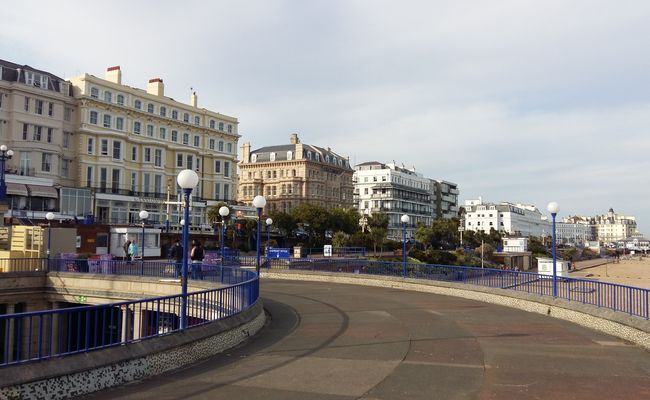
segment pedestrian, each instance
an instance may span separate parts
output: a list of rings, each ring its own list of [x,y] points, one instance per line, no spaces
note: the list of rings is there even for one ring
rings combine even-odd
[[[125,260],[130,261],[129,252],[129,247],[131,243],[131,242],[127,237],[126,241],[123,244],[123,248],[125,256]]]
[[[179,239],[177,239],[174,246],[172,248],[171,255],[175,262],[175,265],[177,277],[180,277],[182,274],[183,251],[183,247],[181,244]]]
[[[204,254],[201,244],[198,240],[192,240],[192,247],[190,255],[190,258],[192,262],[192,266],[191,271],[192,279],[202,279],[202,262]]]
[[[135,258],[138,255],[139,251],[139,250],[135,237],[131,242],[128,248],[129,258],[129,262]]]

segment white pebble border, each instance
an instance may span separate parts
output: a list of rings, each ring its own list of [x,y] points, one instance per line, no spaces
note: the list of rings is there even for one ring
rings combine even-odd
[[[328,282],[391,288],[459,297],[519,309],[524,311],[546,315],[555,318],[568,321],[584,327],[617,337],[642,347],[646,350],[650,350],[650,333],[624,324],[578,311],[552,305],[540,303],[525,299],[508,296],[505,290],[503,295],[478,291],[441,286],[435,281],[426,281],[426,285],[418,282],[417,280],[385,277],[378,279],[360,275],[345,275],[310,273],[288,273],[268,272],[262,271],[262,277],[268,279],[295,280],[321,282]]]
[[[63,376],[7,387],[0,389],[0,399],[5,400],[32,399],[58,399],[74,397],[156,375],[191,364],[234,347],[256,333],[264,326],[266,319],[264,310],[260,307],[260,313],[252,320],[235,328],[210,337],[165,351],[107,366]]]

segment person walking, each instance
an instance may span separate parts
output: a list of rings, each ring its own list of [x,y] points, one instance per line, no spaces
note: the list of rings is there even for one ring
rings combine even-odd
[[[128,249],[129,257],[129,263],[138,255],[139,249],[139,248],[136,242],[136,239],[134,238],[129,245]]]
[[[175,262],[175,265],[177,277],[181,277],[182,275],[183,250],[183,246],[181,244],[179,239],[177,239],[174,246],[172,248],[171,255]]]
[[[125,254],[125,260],[130,263],[129,247],[131,243],[127,236],[126,240],[123,245],[123,249]]]
[[[203,249],[200,242],[196,239],[192,241],[192,247],[190,255],[190,258],[192,262],[192,266],[191,271],[192,279],[198,279],[196,280],[202,279],[202,262],[204,254]]]

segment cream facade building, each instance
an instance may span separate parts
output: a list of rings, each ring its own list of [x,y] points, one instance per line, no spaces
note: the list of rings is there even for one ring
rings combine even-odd
[[[544,215],[533,205],[517,204],[507,202],[495,203],[486,203],[480,198],[478,199],[465,201],[465,213],[463,217],[465,230],[480,231],[489,233],[491,229],[507,234],[528,237],[542,237],[551,235],[551,224],[546,216]]]
[[[163,79],[150,79],[145,90],[123,85],[120,66],[108,68],[104,79],[88,74],[71,79],[74,96],[79,103],[76,115],[75,147],[76,159],[74,176],[78,178],[75,187],[62,188],[61,213],[69,215],[93,214],[99,223],[122,224],[139,222],[138,212],[145,208],[149,213],[148,223],[164,223],[168,218],[174,225],[180,221],[180,208],[176,206],[170,208],[165,203],[168,197],[180,201],[180,190],[176,182],[177,174],[184,169],[194,169],[200,177],[198,186],[193,192],[191,224],[196,225],[204,223],[205,208],[213,201],[233,201],[236,190],[236,154],[238,139],[238,119],[199,107],[196,94],[192,94],[189,105],[165,96]],[[91,196],[90,210],[86,200]]]
[[[77,107],[68,82],[48,72],[0,59],[0,144],[15,152],[13,157],[6,161],[5,169],[6,173],[8,212],[5,217],[43,218],[46,212],[55,209],[58,195],[57,189],[64,186],[75,186],[77,181],[75,162],[75,140],[74,136]]]
[[[610,208],[607,214],[601,215],[594,217],[592,222],[597,240],[603,243],[609,243],[629,238],[638,233],[636,221],[634,216],[627,216],[619,214],[616,214],[612,208]]]
[[[239,164],[239,178],[238,201],[250,205],[255,195],[264,195],[267,201],[266,211],[277,210],[287,212],[302,203],[307,202],[328,208],[341,207],[352,207],[353,201],[352,169],[347,158],[337,154],[330,149],[301,143],[297,134],[292,134],[288,145],[269,146],[251,151],[251,143],[245,143],[241,149],[241,160]]]

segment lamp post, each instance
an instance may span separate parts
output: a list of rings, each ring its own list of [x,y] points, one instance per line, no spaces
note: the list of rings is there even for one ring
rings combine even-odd
[[[149,215],[148,211],[142,209],[139,213],[139,218],[141,219],[142,227],[142,233],[141,248],[142,246],[141,255],[141,274],[143,277],[144,273],[144,260],[145,238],[145,222]]]
[[[557,202],[550,202],[547,207],[552,216],[552,248],[553,270],[553,297],[557,297],[557,275],[556,264],[557,260],[556,253],[556,217],[559,210],[559,206]]]
[[[7,188],[5,180],[5,166],[6,160],[11,159],[14,153],[13,150],[8,150],[7,146],[3,144],[4,145],[0,145],[0,201],[5,200],[6,198]]]
[[[187,281],[188,263],[189,229],[189,201],[192,190],[197,186],[199,179],[198,175],[193,170],[187,169],[180,172],[177,177],[177,183],[182,188],[184,196],[184,208],[183,213],[184,217],[182,221],[183,259],[181,283],[181,292],[180,328],[183,329],[187,328],[187,323],[186,319],[187,311]]]
[[[403,224],[403,276],[406,277],[407,275],[407,258],[406,237],[406,227],[409,222],[410,218],[407,214],[405,214],[401,216],[401,221]]]
[[[50,212],[48,212],[45,216],[48,222],[48,235],[47,250],[48,268],[48,272],[49,270],[49,264],[51,245],[51,222],[54,218],[55,217],[54,213]]]
[[[267,218],[265,222],[266,222],[267,226],[267,247],[266,251],[267,261],[269,257],[270,243],[270,228],[273,222],[274,221],[270,218]]]
[[[257,226],[256,249],[256,272],[259,278],[260,268],[260,245],[261,223],[261,217],[262,211],[266,204],[266,199],[261,195],[257,195],[253,200],[253,205],[257,210],[258,215],[257,222]]]
[[[225,226],[225,218],[229,215],[230,209],[226,206],[221,206],[218,211],[222,219],[221,243],[220,249],[221,255],[221,261],[220,282],[223,282],[223,272],[225,254],[224,250]]]

